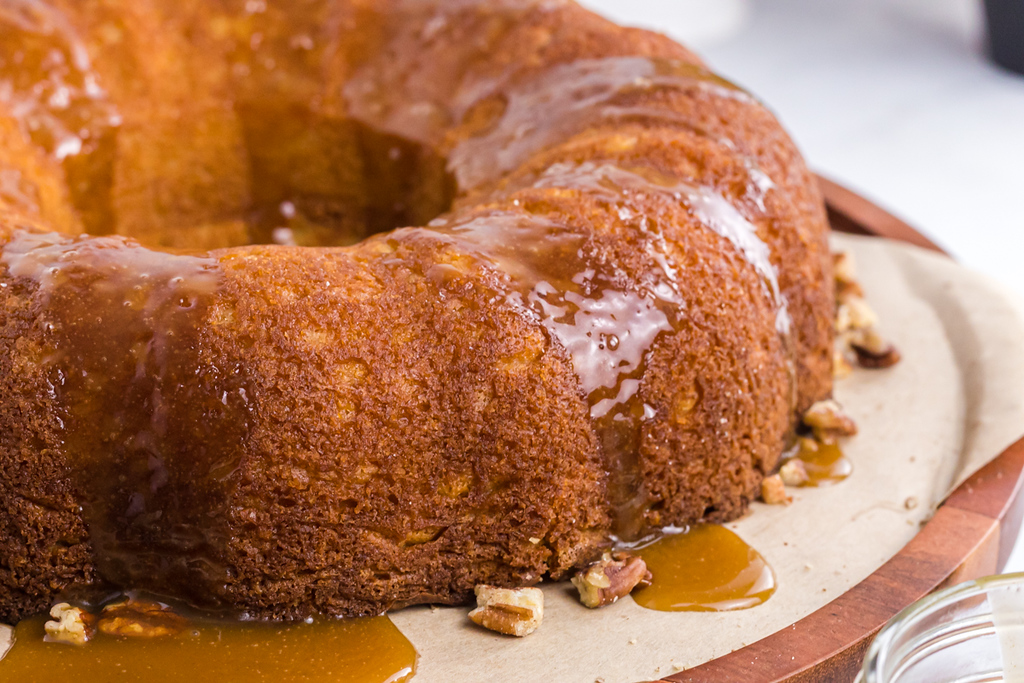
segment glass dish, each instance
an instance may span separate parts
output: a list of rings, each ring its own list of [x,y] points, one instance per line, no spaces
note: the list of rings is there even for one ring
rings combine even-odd
[[[976,683],[1006,681],[1024,683],[1024,573],[993,576],[967,582],[936,592],[909,606],[883,627],[868,649],[862,670],[856,680],[860,683]]]

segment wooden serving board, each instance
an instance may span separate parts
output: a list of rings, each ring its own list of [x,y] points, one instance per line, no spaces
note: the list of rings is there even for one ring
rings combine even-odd
[[[689,670],[663,678],[659,683],[742,681],[797,683],[827,681],[853,681],[860,669],[866,649],[879,629],[901,610],[936,589],[1002,571],[1017,538],[1024,512],[1024,437],[956,489],[937,510],[934,516],[902,551],[849,591],[791,626],[743,648]],[[883,237],[942,252],[936,244],[876,205],[833,182],[819,177],[833,229],[842,232]]]

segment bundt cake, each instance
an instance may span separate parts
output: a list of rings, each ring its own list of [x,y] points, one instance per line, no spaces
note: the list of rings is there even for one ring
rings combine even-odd
[[[831,392],[832,283],[822,200],[800,156],[771,113],[750,95],[709,72],[695,55],[662,35],[618,26],[566,0],[0,0],[0,622],[45,610],[62,594],[90,587],[138,588],[260,618],[371,614],[413,603],[465,602],[476,584],[525,585],[563,576],[616,538],[634,538],[660,527],[741,515],[775,466],[801,411]]]

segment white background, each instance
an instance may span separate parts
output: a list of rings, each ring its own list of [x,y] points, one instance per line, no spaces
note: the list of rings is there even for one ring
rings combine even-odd
[[[623,24],[643,26],[664,32],[695,49],[718,71],[767,102],[795,138],[813,168],[878,203],[936,241],[961,262],[1024,293],[1024,78],[1001,70],[986,60],[982,0],[583,0],[585,4]],[[1005,571],[1024,571],[1024,545],[1020,539]]]

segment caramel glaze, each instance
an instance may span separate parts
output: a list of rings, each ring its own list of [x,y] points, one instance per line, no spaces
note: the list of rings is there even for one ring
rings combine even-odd
[[[0,159],[0,299],[6,312],[1,333],[17,354],[0,358],[0,453],[35,453],[42,488],[6,514],[13,529],[47,522],[39,542],[4,539],[21,587],[0,616],[38,611],[64,586],[101,582],[177,595],[198,606],[227,607],[265,617],[374,613],[408,603],[464,601],[476,583],[527,584],[566,573],[614,536],[633,539],[659,526],[733,518],[755,496],[761,476],[775,466],[795,413],[829,392],[831,285],[822,209],[810,176],[777,123],[755,100],[705,70],[689,52],[661,36],[614,26],[568,2],[312,2],[300,12],[270,3],[165,5],[142,1],[125,13],[115,0],[0,0],[0,21],[17,27],[14,52],[3,47],[0,78],[26,107],[0,100],[0,124],[25,133],[40,154]],[[265,240],[340,245],[402,222],[425,222],[451,204],[451,211],[425,226],[380,234],[346,248],[240,247],[182,254],[154,250],[122,236],[65,238],[42,227],[121,233],[151,245],[214,247]],[[74,189],[78,162],[95,184]]]
[[[779,347],[786,348],[790,321],[765,244],[757,236],[756,228],[712,189],[696,187],[642,167],[628,170],[609,164],[552,164],[533,185],[535,199],[510,199],[517,212],[484,211],[462,221],[437,220],[430,227],[455,235],[458,243],[480,251],[506,273],[519,296],[514,301],[536,315],[549,334],[567,350],[589,404],[589,410],[605,459],[616,537],[634,539],[643,533],[652,501],[644,483],[640,455],[643,425],[658,415],[657,405],[645,402],[640,390],[650,352],[660,337],[680,332],[687,321],[687,298],[669,242],[660,224],[649,216],[651,197],[660,193],[668,204],[681,206],[697,222],[731,243],[761,277],[767,294],[775,302]],[[635,232],[630,250],[640,257],[614,252],[611,244],[601,244],[603,236],[556,221],[550,214],[567,191],[584,194],[597,210],[607,211]],[[684,225],[688,220],[679,215],[674,221]],[[794,396],[795,387],[785,393]]]
[[[716,97],[750,99],[744,91],[698,65],[675,60],[638,57],[619,57],[594,60],[581,60],[554,67],[539,77],[528,81],[511,96],[495,94],[495,83],[481,83],[465,92],[455,106],[473,129],[473,135],[453,148],[449,159],[461,187],[473,187],[495,180],[519,167],[537,152],[597,123],[621,123],[629,120],[674,119],[673,111],[616,104],[642,93],[702,90],[713,92]]]
[[[101,683],[117,677],[163,683],[214,680],[226,683],[328,681],[346,683],[398,683],[413,679],[416,661],[416,651],[386,616],[358,619],[332,620],[287,624],[191,619],[184,633],[157,638],[119,637],[99,633],[85,645],[47,642],[43,627],[46,617],[23,619],[15,629],[15,642],[7,655],[0,660],[0,676],[7,683],[30,683],[35,681],[68,679],[89,683]]]
[[[750,608],[761,604],[770,598],[776,587],[774,573],[761,554],[723,525],[698,525],[682,533],[668,533],[649,544],[641,546],[638,551],[655,578],[651,585],[632,592],[632,599],[642,607],[662,611],[724,611]]]
[[[203,358],[202,329],[222,277],[216,259],[151,251],[117,237],[71,239],[58,235],[21,232],[6,244],[0,259],[11,277],[36,284],[35,295],[46,301],[46,312],[36,320],[46,344],[42,362],[47,371],[47,391],[59,404],[58,420],[69,465],[73,471],[99,575],[119,586],[138,576],[151,576],[156,584],[188,583],[190,574],[224,578],[227,570],[209,550],[224,544],[204,521],[224,495],[224,484],[239,466],[238,444],[244,441],[251,425],[245,376],[240,365],[222,368]]]

